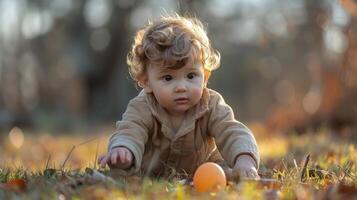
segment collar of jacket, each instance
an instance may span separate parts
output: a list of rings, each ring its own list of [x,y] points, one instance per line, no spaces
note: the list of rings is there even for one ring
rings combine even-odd
[[[206,113],[208,112],[209,108],[209,100],[210,96],[209,93],[209,89],[205,88],[204,87],[202,97],[200,102],[193,107],[188,110],[179,130],[175,133],[171,127],[171,124],[169,120],[168,112],[161,106],[160,106],[152,93],[146,95],[146,100],[153,116],[161,123],[161,130],[165,136],[173,140],[186,134],[194,129],[196,120],[202,117]]]

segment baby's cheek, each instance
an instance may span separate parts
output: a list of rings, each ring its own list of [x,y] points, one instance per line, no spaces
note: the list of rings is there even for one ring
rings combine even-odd
[[[159,99],[158,97],[157,100],[162,106],[168,106],[166,105],[170,104],[171,101],[170,100],[169,95],[168,95],[162,94],[164,95],[160,95]]]
[[[201,88],[197,88],[199,87],[195,88],[192,90],[192,95],[196,100],[196,98],[200,99],[202,95],[203,89]]]
[[[168,90],[160,89],[156,91],[156,95],[155,96],[156,98],[161,100],[163,101],[167,101],[167,99],[168,99],[170,95],[169,96],[169,92],[166,91]]]

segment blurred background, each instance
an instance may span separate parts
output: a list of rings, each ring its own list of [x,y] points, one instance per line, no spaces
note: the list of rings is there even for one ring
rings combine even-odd
[[[91,0],[60,0],[56,1],[42,0],[37,1],[23,0],[0,0],[0,142],[5,140],[18,141],[24,140],[24,130],[29,130],[32,134],[44,133],[52,135],[58,133],[83,133],[96,132],[109,134],[115,127],[115,121],[119,120],[126,107],[129,100],[138,94],[138,90],[128,74],[126,56],[131,47],[135,32],[146,24],[149,19],[154,20],[166,12],[174,11],[183,15],[195,16],[204,22],[213,45],[222,55],[221,68],[214,72],[209,82],[210,87],[220,92],[232,107],[238,120],[242,121],[255,129],[256,134],[282,132],[303,132],[307,130],[326,127],[340,134],[350,135],[357,131],[357,5],[356,0],[224,0]]]

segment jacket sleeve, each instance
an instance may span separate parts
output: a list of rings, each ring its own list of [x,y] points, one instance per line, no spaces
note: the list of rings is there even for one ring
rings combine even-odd
[[[210,114],[209,123],[209,127],[210,133],[215,139],[217,146],[223,157],[227,162],[229,166],[234,167],[236,157],[242,154],[248,154],[256,161],[256,166],[258,169],[260,160],[259,153],[256,141],[251,131],[242,123],[236,120],[235,120],[233,111],[230,106],[226,104],[224,100],[220,94],[216,93],[217,94],[212,95],[210,105],[212,105],[212,110]]]
[[[128,174],[139,172],[145,148],[145,145],[148,139],[148,133],[152,126],[152,118],[151,113],[146,103],[145,98],[138,97],[130,101],[125,112],[122,117],[122,119],[116,123],[116,130],[109,140],[108,151],[116,147],[122,146],[128,148],[132,152],[134,159],[134,164],[130,169],[126,170]]]

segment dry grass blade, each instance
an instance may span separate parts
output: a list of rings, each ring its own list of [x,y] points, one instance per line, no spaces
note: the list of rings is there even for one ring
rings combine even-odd
[[[99,145],[99,141],[98,139],[97,143],[95,156],[94,161],[93,169],[96,169],[97,161],[98,157]]]
[[[353,162],[349,160],[342,168],[343,174],[343,176],[340,181],[343,181],[346,177],[346,175],[351,178],[355,178],[355,177],[352,173],[351,175],[351,170],[353,166]]]
[[[310,160],[310,155],[309,153],[306,157],[303,168],[302,167],[301,176],[301,182],[305,182],[307,175],[308,172],[307,167]]]
[[[47,158],[45,169],[48,169],[49,163],[51,159],[51,153],[48,157],[48,160]]]
[[[62,172],[63,171],[64,167],[70,156],[76,147],[76,145],[74,145],[68,154],[61,167]]]
[[[72,153],[75,149],[76,147],[86,144],[99,138],[100,137],[96,137],[92,138],[76,145],[74,145],[68,154],[66,158],[61,167],[62,172],[66,163],[70,157]]]

